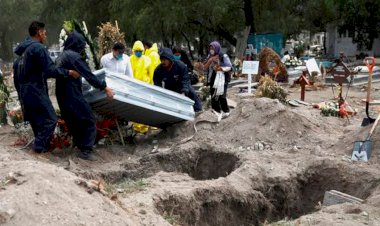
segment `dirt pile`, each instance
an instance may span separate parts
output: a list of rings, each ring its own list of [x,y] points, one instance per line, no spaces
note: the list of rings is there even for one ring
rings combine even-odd
[[[75,152],[52,154],[44,162],[30,161],[35,157],[24,152],[14,151],[14,157],[0,153],[0,181],[7,181],[10,173],[17,179],[4,185],[5,190],[0,190],[0,219],[9,225],[28,224],[30,219],[31,224],[54,225],[60,224],[67,225],[215,225],[332,225],[336,222],[346,225],[380,225],[380,195],[379,168],[373,165],[351,163],[345,158],[346,150],[340,149],[342,140],[348,146],[347,132],[354,134],[355,125],[347,126],[347,122],[338,118],[320,116],[319,112],[308,107],[293,109],[275,100],[264,98],[253,98],[240,101],[229,117],[218,122],[216,116],[209,111],[202,113],[194,123],[188,122],[176,125],[155,136],[144,139],[136,146],[103,146],[96,149],[99,162],[83,162],[74,157]],[[320,205],[327,190],[337,190],[365,200],[365,204],[348,204],[325,208]],[[112,200],[97,192],[89,194],[86,188],[78,185],[76,181],[82,178],[101,178],[105,180],[106,189]],[[67,171],[57,166],[64,166]],[[364,134],[366,129],[358,133]]]
[[[197,141],[209,141],[215,144],[231,147],[237,147],[253,149],[262,149],[256,146],[261,146],[265,149],[280,151],[286,151],[294,149],[304,149],[313,150],[317,146],[324,147],[328,147],[335,143],[337,138],[343,133],[339,127],[345,123],[337,118],[329,118],[321,116],[319,112],[310,108],[296,109],[292,109],[284,105],[277,100],[265,98],[254,98],[252,99],[245,99],[240,102],[229,118],[222,120],[220,124],[216,127],[202,130],[202,126],[198,125],[200,133],[196,136]]]
[[[122,209],[106,197],[96,192],[89,194],[86,189],[78,185],[79,178],[67,171],[50,164],[46,164],[41,162],[27,160],[23,161],[0,162],[0,223],[7,225],[134,225],[126,211]]]

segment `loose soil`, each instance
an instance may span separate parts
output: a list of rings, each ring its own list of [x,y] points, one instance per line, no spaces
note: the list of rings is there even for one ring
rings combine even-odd
[[[308,106],[293,108],[278,101],[265,98],[237,98],[234,94],[238,91],[231,88],[230,97],[238,103],[229,117],[218,123],[215,115],[207,110],[197,117],[195,122],[185,122],[147,136],[136,138],[137,145],[127,145],[97,146],[96,151],[98,162],[86,162],[75,157],[77,150],[57,150],[46,155],[35,155],[30,149],[20,150],[12,146],[16,136],[8,125],[0,129],[0,223],[7,225],[197,225],[201,226],[232,225],[380,225],[380,151],[380,129],[376,130],[373,137],[373,155],[368,163],[352,162],[350,158],[354,140],[365,139],[370,127],[360,128],[361,119],[365,116],[362,100],[365,95],[361,87],[351,88],[347,99],[351,106],[358,109],[358,115],[348,119],[322,116],[319,111]],[[324,193],[330,190],[337,190],[365,200],[362,204],[341,204],[328,207],[322,206]],[[306,92],[306,101],[315,103],[330,100],[333,96],[331,88]],[[299,88],[288,88],[292,99],[299,98]],[[380,85],[374,84],[374,99],[380,99],[380,95],[375,91]]]

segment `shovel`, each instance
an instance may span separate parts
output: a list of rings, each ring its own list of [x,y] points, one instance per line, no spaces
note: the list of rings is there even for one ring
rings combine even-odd
[[[375,58],[373,57],[367,57],[363,60],[366,65],[369,71],[368,83],[367,88],[366,107],[366,112],[367,118],[364,118],[362,122],[361,126],[366,126],[374,122],[376,120],[369,116],[369,107],[371,99],[370,96],[371,91],[372,75],[373,69],[375,65]]]
[[[370,157],[372,153],[372,144],[371,137],[380,119],[380,111],[379,114],[374,123],[365,141],[355,141],[354,143],[354,147],[351,160],[352,159],[354,161],[363,161],[367,162]]]

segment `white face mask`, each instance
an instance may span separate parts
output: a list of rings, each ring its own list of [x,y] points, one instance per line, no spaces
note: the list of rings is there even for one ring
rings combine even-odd
[[[215,51],[214,50],[210,50],[210,54],[213,55],[215,54]]]

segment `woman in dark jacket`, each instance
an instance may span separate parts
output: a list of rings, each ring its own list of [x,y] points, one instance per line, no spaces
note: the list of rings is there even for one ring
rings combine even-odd
[[[230,81],[231,77],[229,72],[232,70],[232,65],[229,58],[227,54],[223,54],[219,42],[214,41],[209,44],[209,54],[204,65],[204,69],[207,70],[207,82],[210,86],[210,90],[212,97],[211,101],[212,109],[216,111],[221,117],[225,118],[229,116],[230,112],[229,107],[227,101],[227,92],[228,84]],[[222,93],[218,93],[216,88],[214,87],[214,83],[218,72],[224,72],[224,85]]]

